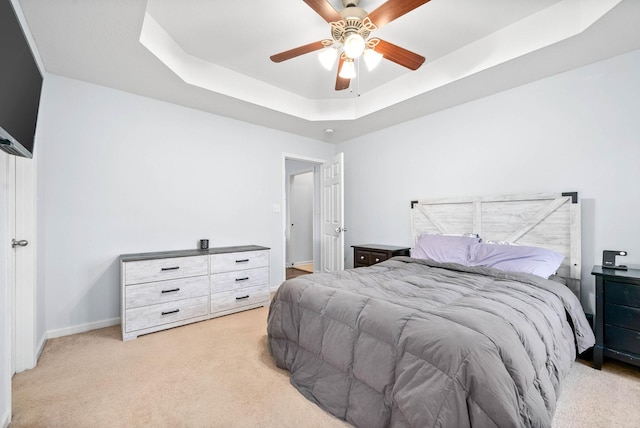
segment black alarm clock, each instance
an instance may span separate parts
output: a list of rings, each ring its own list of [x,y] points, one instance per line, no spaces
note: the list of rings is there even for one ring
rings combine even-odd
[[[621,270],[627,270],[627,265],[616,265],[616,256],[626,256],[628,252],[617,250],[603,250],[603,257],[602,266],[603,268]]]

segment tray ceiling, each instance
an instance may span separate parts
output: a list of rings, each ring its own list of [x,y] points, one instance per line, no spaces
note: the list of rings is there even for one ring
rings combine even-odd
[[[325,141],[338,142],[554,74],[640,48],[640,3],[636,0],[449,0],[433,0],[376,31],[374,35],[427,57],[424,66],[412,72],[387,60],[370,73],[363,65],[348,91],[334,91],[335,72],[322,69],[315,52],[280,63],[270,62],[269,55],[330,37],[328,24],[301,0],[255,1],[135,0],[18,0],[47,72],[57,74]],[[360,6],[369,12],[384,2],[380,0],[361,0]],[[342,9],[340,0],[329,2],[338,10]]]

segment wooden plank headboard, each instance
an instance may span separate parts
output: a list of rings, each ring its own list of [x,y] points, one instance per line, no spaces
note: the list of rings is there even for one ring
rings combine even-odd
[[[447,234],[476,233],[485,241],[505,241],[525,245],[548,248],[565,256],[557,274],[566,279],[568,287],[579,297],[580,293],[581,263],[581,231],[580,208],[577,191],[557,194],[512,195],[495,197],[478,197],[429,200],[416,200],[411,202],[412,238],[412,247],[414,247],[418,236],[424,233]]]

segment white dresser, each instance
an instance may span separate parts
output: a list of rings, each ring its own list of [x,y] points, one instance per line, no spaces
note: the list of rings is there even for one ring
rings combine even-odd
[[[217,247],[207,250],[186,250],[122,255],[120,259],[121,269],[121,323],[123,340],[133,339],[141,335],[236,312],[268,305],[270,295],[269,248],[257,246]]]

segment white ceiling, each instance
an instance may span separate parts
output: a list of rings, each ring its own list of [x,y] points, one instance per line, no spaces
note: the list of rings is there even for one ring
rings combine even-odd
[[[320,66],[315,52],[280,63],[270,62],[270,55],[330,37],[329,25],[301,0],[244,1],[192,0],[18,0],[47,72],[101,85],[325,141],[338,142],[551,75],[640,48],[640,0],[432,0],[371,34],[426,57],[426,63],[415,72],[388,61],[369,73],[364,66],[349,90],[335,92],[335,70],[328,72]],[[372,12],[384,0],[361,0],[360,7]],[[336,10],[342,9],[341,0],[329,0]],[[328,128],[335,130],[332,135],[323,131]]]

